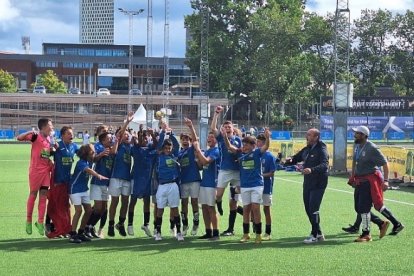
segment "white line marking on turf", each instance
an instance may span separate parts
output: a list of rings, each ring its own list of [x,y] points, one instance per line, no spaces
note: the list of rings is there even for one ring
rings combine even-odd
[[[405,202],[391,199],[383,199],[386,201],[397,203],[405,205],[414,206],[414,204],[412,203]],[[328,190],[330,190],[345,193],[352,194],[353,196],[353,192],[349,191],[347,191],[339,189],[327,187]],[[276,177],[276,179],[279,179],[284,181],[291,182],[295,183],[302,184],[302,182],[292,180],[279,177]]]

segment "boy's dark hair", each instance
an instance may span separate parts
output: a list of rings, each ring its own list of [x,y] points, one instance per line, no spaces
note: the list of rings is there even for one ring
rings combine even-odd
[[[242,139],[242,143],[248,143],[252,145],[255,145],[256,143],[256,138],[253,136],[247,136]]]
[[[38,126],[39,130],[40,130],[44,127],[48,125],[49,122],[51,122],[51,119],[47,118],[42,118],[38,120]]]
[[[102,143],[105,138],[111,133],[107,132],[103,132],[105,133],[101,133],[98,137],[99,142],[101,142]]]
[[[93,150],[91,145],[89,144],[84,144],[86,145],[82,145],[80,148],[77,152],[78,153],[76,153],[79,158],[83,160],[87,160],[87,158],[90,152]]]
[[[265,141],[266,141],[266,138],[264,134],[262,133],[258,135],[256,139],[258,140]]]
[[[163,148],[166,146],[173,146],[173,144],[171,140],[169,139],[165,139],[167,140],[164,140],[162,147]]]
[[[68,126],[63,126],[60,131],[61,136],[62,136],[67,132],[65,131],[72,130],[72,127]]]
[[[97,127],[95,135],[98,136],[103,133],[102,132],[102,131],[107,128],[109,128],[105,125],[101,125]]]

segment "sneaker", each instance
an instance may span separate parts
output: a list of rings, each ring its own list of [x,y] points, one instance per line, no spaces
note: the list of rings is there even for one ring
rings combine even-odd
[[[255,243],[258,244],[262,242],[262,238],[261,234],[256,234]]]
[[[369,234],[367,235],[361,235],[356,239],[353,241],[358,242],[368,242],[372,241],[372,239],[370,235]]]
[[[262,241],[267,241],[271,240],[271,235],[266,233],[262,236]]]
[[[380,233],[379,237],[380,239],[384,237],[386,235],[388,228],[390,224],[390,222],[388,221],[384,221],[381,226],[380,229]]]
[[[109,225],[108,228],[108,236],[113,237],[115,236],[114,227],[114,225]]]
[[[38,230],[39,234],[42,236],[44,236],[45,232],[45,228],[43,223],[41,223],[35,222],[35,225]]]
[[[72,235],[69,237],[69,241],[70,243],[74,243],[79,244],[83,242],[78,238],[78,235]]]
[[[182,233],[177,233],[177,237],[176,235],[178,241],[184,241],[184,237],[183,237]]]
[[[317,237],[315,237],[312,235],[310,235],[310,236],[306,238],[303,242],[306,244],[310,244],[317,243],[319,241]]]
[[[177,233],[176,231],[176,227],[175,227],[171,229],[170,228],[170,233],[172,237],[176,237]]]
[[[86,226],[84,230],[84,235],[89,238],[92,238],[90,239],[94,238],[91,233],[91,228],[88,226]]]
[[[201,236],[196,239],[209,239],[213,237],[209,234],[205,234]]]
[[[90,242],[91,240],[92,239],[86,236],[84,235],[86,234],[79,234],[78,236],[77,234],[77,238],[83,242]]]
[[[129,236],[134,236],[134,230],[133,225],[128,225],[127,228],[127,232]]]
[[[50,234],[52,231],[52,225],[50,224],[45,224],[45,234],[47,237],[49,233]]]
[[[249,239],[250,241],[250,235],[248,234],[244,234],[242,238],[241,237],[240,242],[242,242],[243,243],[248,241]]]
[[[359,233],[359,229],[352,225],[349,225],[349,227],[343,227],[342,230],[350,234],[355,234]]]
[[[232,230],[226,229],[228,230],[226,230],[219,235],[223,236],[234,236],[234,231]]]
[[[91,237],[92,238],[99,239],[101,238],[101,234],[100,236],[98,232],[98,235],[95,230],[95,227],[91,226],[89,228],[89,233]]]
[[[152,237],[151,231],[150,230],[148,226],[146,225],[142,225],[141,228],[145,233],[148,237]]]
[[[207,239],[210,241],[215,241],[220,240],[220,236],[213,236]]]
[[[400,223],[396,226],[395,225],[389,235],[396,235],[404,229],[404,225]]]
[[[325,238],[323,234],[321,233],[322,234],[317,234],[316,239],[317,237],[318,241],[325,241]]]
[[[105,235],[104,237],[104,232],[102,228],[100,228],[96,234],[97,234],[97,235],[100,239],[104,239]]]
[[[197,234],[199,226],[197,225],[193,225],[193,226],[191,233],[192,236],[198,235]]]
[[[160,233],[156,233],[155,236],[155,241],[161,241],[162,239],[162,237]]]
[[[125,230],[124,224],[119,224],[119,223],[115,225],[115,228],[118,230],[120,235],[124,237],[128,235],[127,234]]]
[[[182,232],[183,236],[186,236],[188,231],[189,227],[188,225],[183,225],[183,231]]]
[[[29,235],[33,234],[32,233],[32,223],[30,222],[26,222],[26,233]]]

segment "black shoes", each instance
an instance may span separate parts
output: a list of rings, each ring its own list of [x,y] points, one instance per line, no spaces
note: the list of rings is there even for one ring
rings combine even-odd
[[[124,224],[119,224],[119,223],[115,225],[115,228],[118,230],[120,235],[124,237],[127,236],[127,235]],[[109,231],[108,234],[109,236]]]
[[[109,225],[108,228],[108,236],[110,237],[114,237],[115,235],[114,229],[114,225]]]
[[[228,230],[226,230],[219,235],[223,236],[234,236],[234,231],[232,230],[226,229]]]
[[[342,230],[350,234],[357,234],[359,233],[359,229],[352,225],[349,225],[349,227],[343,227]]]
[[[398,225],[394,226],[392,230],[389,234],[390,235],[396,235],[404,229],[404,225],[400,223]]]

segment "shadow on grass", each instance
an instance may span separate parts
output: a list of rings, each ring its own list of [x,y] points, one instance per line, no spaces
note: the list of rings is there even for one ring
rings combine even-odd
[[[70,244],[67,239],[56,239],[52,240],[44,239],[26,239],[0,240],[0,251],[7,252],[26,252],[34,250],[52,250],[81,248],[84,250],[97,251],[103,253],[126,251],[148,252],[148,255],[163,253],[181,248],[201,250],[222,250],[233,251],[248,250],[266,248],[294,248],[335,246],[352,242],[352,235],[342,234],[336,235],[327,235],[325,241],[309,245],[303,243],[304,237],[290,237],[274,239],[270,241],[264,241],[260,244],[254,244],[254,234],[251,241],[247,243],[239,243],[239,236],[222,238],[217,241],[198,240],[196,237],[187,237],[184,242],[178,242],[175,238],[169,237],[165,237],[162,241],[158,241],[148,238],[119,238],[96,240],[90,242],[79,244]]]

